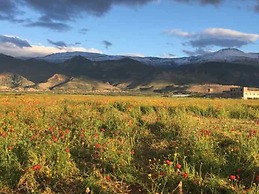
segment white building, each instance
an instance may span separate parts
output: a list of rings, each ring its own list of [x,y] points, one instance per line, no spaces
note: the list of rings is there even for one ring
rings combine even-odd
[[[229,98],[234,98],[251,99],[259,99],[259,88],[253,88],[243,87],[239,87],[237,88],[231,88],[230,91],[225,91],[223,92],[223,96]]]

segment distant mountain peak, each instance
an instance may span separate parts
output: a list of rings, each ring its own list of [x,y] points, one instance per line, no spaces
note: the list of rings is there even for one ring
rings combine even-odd
[[[227,48],[214,52],[203,55],[200,56],[202,62],[205,61],[224,61],[233,62],[241,59],[244,60],[259,60],[259,55],[255,53],[246,53],[242,51],[235,48]]]
[[[113,60],[118,60],[124,58],[123,56],[115,56],[102,54],[98,53],[82,52],[74,51],[76,52],[66,52],[53,54],[42,57],[39,57],[38,59],[50,62],[58,63],[62,63],[63,62],[71,59],[75,57],[82,57],[91,61],[96,61]]]
[[[218,51],[209,53],[202,55],[189,57],[177,58],[170,58],[148,57],[134,57],[119,55],[109,55],[97,53],[81,52],[73,52],[59,53],[53,54],[43,57],[37,58],[40,60],[57,63],[62,63],[69,60],[75,61],[77,60],[81,61],[82,60],[87,60],[96,62],[101,61],[108,61],[129,60],[129,59],[143,63],[147,65],[156,66],[177,66],[181,65],[197,63],[212,62],[223,62],[221,61],[233,62],[242,60],[257,62],[259,61],[259,53],[246,53],[238,49],[234,48],[226,48]]]
[[[226,53],[232,55],[234,55],[243,54],[241,55],[246,54],[244,52],[238,49],[234,48],[226,48],[222,49],[218,51],[214,52],[217,53],[221,53],[219,54]]]
[[[75,56],[70,59],[69,59],[65,61],[74,62],[89,62],[91,61],[86,58],[80,55],[76,55],[78,56]]]

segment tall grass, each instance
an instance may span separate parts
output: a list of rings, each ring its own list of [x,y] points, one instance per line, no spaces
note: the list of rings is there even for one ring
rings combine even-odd
[[[256,193],[259,188],[259,101],[253,101],[210,99],[174,99],[154,97],[122,97],[55,95],[4,95],[0,96],[0,193],[85,193],[89,190],[94,193],[179,193],[180,188],[184,193]]]

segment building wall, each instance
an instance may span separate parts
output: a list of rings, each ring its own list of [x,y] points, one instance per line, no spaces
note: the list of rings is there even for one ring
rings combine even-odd
[[[243,88],[231,88],[230,91],[230,97],[233,98],[242,98],[243,96]]]
[[[230,91],[224,91],[222,95],[224,96],[222,97],[231,98],[235,98],[252,99],[259,99],[259,88],[251,88],[245,87],[242,87],[238,88],[231,88]]]
[[[254,89],[250,89],[246,87],[244,87],[243,92],[243,98],[246,99],[259,99],[259,88],[258,90]]]

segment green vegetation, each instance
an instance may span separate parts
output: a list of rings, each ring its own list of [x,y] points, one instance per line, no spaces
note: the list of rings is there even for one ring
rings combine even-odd
[[[248,101],[224,99],[175,99],[155,97],[121,97],[65,95],[16,95],[8,94],[0,96],[0,193],[86,193],[89,189],[94,193],[151,193],[181,193],[181,188],[184,193],[255,193],[259,191],[259,100]]]

